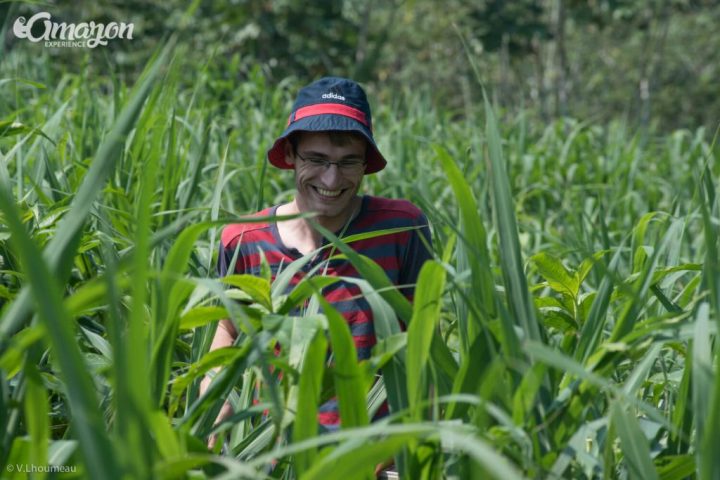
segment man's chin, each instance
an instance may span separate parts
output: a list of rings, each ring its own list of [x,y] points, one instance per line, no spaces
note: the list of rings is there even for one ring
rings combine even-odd
[[[342,202],[341,204],[331,205],[333,206],[318,204],[313,205],[310,210],[315,212],[319,217],[323,217],[327,219],[333,219],[342,216],[348,212],[350,208],[350,202]]]
[[[328,215],[339,214],[348,208],[351,202],[352,198],[347,195],[347,192],[344,193],[335,198],[322,198],[318,196],[315,196],[310,203],[311,210]]]
[[[318,217],[329,218],[335,218],[341,215],[341,214],[343,210],[341,209],[340,209],[317,208],[312,211],[316,212],[316,213]]]

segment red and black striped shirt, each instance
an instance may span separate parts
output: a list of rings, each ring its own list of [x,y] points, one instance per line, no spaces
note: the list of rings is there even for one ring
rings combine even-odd
[[[431,240],[427,219],[420,209],[408,201],[366,196],[362,198],[360,213],[347,225],[342,237],[381,230],[405,227],[421,227],[413,229],[356,241],[348,244],[357,252],[370,258],[383,268],[389,278],[411,302],[421,265],[432,256],[429,247]],[[222,231],[218,265],[219,275],[226,275],[235,251],[239,250],[233,272],[260,275],[261,255],[265,256],[270,267],[273,281],[282,269],[303,256],[298,250],[286,247],[280,237],[276,223],[244,223],[227,225]],[[357,351],[359,361],[369,358],[376,342],[371,308],[356,284],[342,280],[323,289],[323,295],[343,316],[349,325]],[[320,270],[324,275],[357,278],[361,276],[347,259],[327,260],[331,249],[325,249],[290,280],[289,289],[297,284],[305,274],[323,262],[327,263]],[[320,423],[326,427],[337,423],[337,405],[332,400],[320,408]],[[273,216],[278,209],[274,206],[258,212],[254,216]]]

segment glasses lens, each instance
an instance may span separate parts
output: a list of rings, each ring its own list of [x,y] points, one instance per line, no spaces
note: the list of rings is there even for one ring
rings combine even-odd
[[[338,162],[338,166],[343,172],[350,173],[357,173],[362,170],[364,166],[364,162],[358,161],[342,161]]]
[[[322,168],[327,167],[328,163],[326,160],[317,158],[309,158],[308,157],[307,162],[309,162],[312,167],[318,168]]]
[[[332,165],[336,165],[340,171],[350,174],[356,174],[363,171],[366,162],[358,160],[344,160],[336,162],[333,162],[323,158],[311,157],[305,157],[298,153],[297,156],[306,163],[313,169],[317,168],[318,169],[322,168],[327,169]]]

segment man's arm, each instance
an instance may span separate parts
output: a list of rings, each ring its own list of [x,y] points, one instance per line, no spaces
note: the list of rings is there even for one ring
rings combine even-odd
[[[227,319],[220,320],[220,321],[209,350],[212,351],[220,348],[232,346],[237,336],[237,332],[231,321]],[[214,423],[217,425],[232,414],[232,408],[229,402],[225,401]],[[201,382],[200,387],[200,395],[202,396],[210,385],[212,378],[206,375]],[[208,439],[208,448],[212,449],[215,445],[217,440],[217,435],[211,435]],[[216,368],[212,371],[217,373],[220,368]]]
[[[231,321],[227,319],[222,319],[219,323],[212,341],[209,351],[233,345],[234,341],[237,336],[237,332]],[[230,254],[221,239],[219,247],[217,270],[220,277],[225,276],[228,271],[228,267],[231,262]],[[232,408],[229,402],[225,401],[214,423],[216,425],[232,414]],[[205,376],[201,382],[200,387],[200,396],[204,394],[212,381],[211,376]],[[213,434],[208,439],[208,448],[212,449],[215,445],[217,441],[217,435]],[[216,375],[219,371],[219,367],[212,370]]]

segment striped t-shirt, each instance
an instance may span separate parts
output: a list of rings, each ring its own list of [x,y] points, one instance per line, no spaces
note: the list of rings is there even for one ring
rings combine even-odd
[[[364,195],[359,213],[348,225],[342,236],[346,237],[357,234],[400,227],[422,227],[417,229],[393,233],[356,241],[349,244],[355,251],[368,257],[381,266],[389,278],[410,301],[413,297],[414,288],[421,266],[432,255],[425,244],[430,245],[430,232],[427,220],[423,212],[409,201],[389,199]],[[285,247],[281,239],[275,222],[234,224],[228,225],[222,230],[218,269],[221,276],[226,274],[236,249],[239,249],[233,273],[260,275],[261,255],[265,256],[272,272],[272,280],[284,268],[303,256],[297,249]],[[357,351],[359,361],[371,357],[371,349],[376,342],[371,308],[356,284],[341,280],[323,289],[323,295],[343,316],[349,325]],[[321,263],[326,263],[320,270],[323,275],[345,277],[361,277],[351,263],[344,259],[337,259],[327,262],[332,249],[325,248],[291,279],[289,288],[293,287],[311,270]],[[333,400],[320,408],[319,420],[322,425],[329,426],[338,423],[337,404]],[[278,209],[274,206],[258,212],[254,216],[273,216]]]

